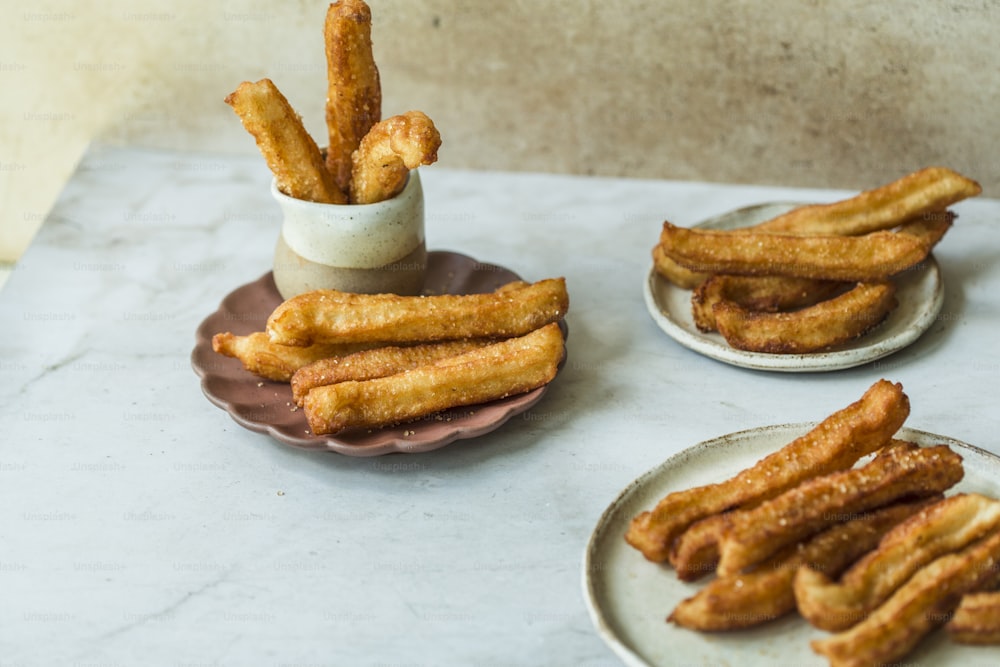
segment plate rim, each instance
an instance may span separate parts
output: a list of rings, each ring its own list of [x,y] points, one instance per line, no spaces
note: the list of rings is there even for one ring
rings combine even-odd
[[[624,512],[624,507],[632,496],[660,475],[678,471],[684,461],[702,451],[721,449],[738,442],[745,446],[753,446],[752,442],[763,438],[768,434],[780,435],[785,439],[797,437],[816,427],[819,420],[767,425],[734,431],[698,442],[672,454],[659,463],[644,471],[622,488],[600,514],[583,550],[581,561],[581,581],[585,605],[592,625],[606,645],[629,667],[657,667],[656,663],[647,660],[616,633],[608,615],[599,605],[596,587],[599,583],[591,573],[603,571],[604,567],[596,567],[595,558],[602,545],[614,537],[609,532],[614,519]],[[960,454],[967,452],[990,463],[1000,471],[1000,455],[958,439],[919,429],[902,426],[894,437],[909,439],[923,445],[930,443],[947,445],[956,449]],[[1000,475],[995,479],[1000,485]],[[624,541],[623,534],[618,537]]]
[[[478,437],[498,429],[513,417],[534,407],[546,394],[550,383],[524,393],[476,405],[453,408],[455,412],[488,409],[495,411],[491,421],[470,426],[462,424],[462,420],[445,418],[439,420],[432,416],[426,418],[439,424],[443,421],[451,426],[442,435],[424,439],[420,438],[420,421],[386,428],[401,428],[405,434],[369,443],[352,441],[336,435],[297,437],[284,433],[271,423],[248,419],[239,412],[233,402],[211,391],[207,385],[213,376],[199,360],[211,351],[211,339],[216,330],[209,331],[215,318],[225,309],[226,302],[242,291],[252,289],[269,280],[273,283],[272,272],[268,271],[256,279],[233,288],[222,297],[215,311],[204,317],[195,330],[195,345],[189,356],[190,365],[199,379],[202,392],[210,403],[223,410],[240,426],[253,432],[264,434],[281,443],[297,449],[337,453],[355,457],[370,457],[396,453],[415,454],[432,451],[461,440]],[[482,271],[503,271],[517,280],[522,279],[517,272],[502,266],[481,261],[463,253],[446,250],[433,250],[428,252],[429,263],[433,259],[455,261]],[[282,384],[255,376],[247,372],[247,382],[270,384]],[[564,337],[568,337],[568,327],[564,320],[560,322]],[[560,369],[565,365],[568,354],[566,349]],[[382,428],[367,433],[385,432]],[[232,359],[230,363],[239,364],[238,360]]]
[[[650,316],[660,329],[681,346],[712,359],[735,366],[762,371],[797,373],[837,371],[855,367],[887,357],[913,344],[932,326],[943,308],[945,294],[942,273],[932,252],[916,269],[929,284],[932,299],[913,319],[902,323],[902,330],[884,340],[862,343],[864,337],[833,351],[801,354],[773,354],[739,350],[727,344],[718,333],[690,332],[676,321],[673,315],[657,297],[658,286],[665,286],[669,289],[681,289],[671,285],[657,272],[654,264],[643,279],[643,292],[645,304]],[[772,208],[778,214],[810,202],[772,201],[741,207],[703,220],[691,227],[711,229],[734,228],[744,225],[732,225],[732,219],[757,214],[763,209]]]

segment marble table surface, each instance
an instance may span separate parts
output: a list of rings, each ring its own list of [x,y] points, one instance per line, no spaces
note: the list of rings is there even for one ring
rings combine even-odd
[[[590,623],[581,586],[583,549],[605,507],[636,477],[681,449],[725,433],[772,424],[816,420],[856,399],[880,376],[902,383],[912,402],[911,427],[946,435],[1000,454],[998,390],[1000,301],[1000,202],[979,198],[955,206],[960,219],[935,252],[946,282],[943,311],[917,343],[885,359],[838,372],[794,374],[746,370],[700,356],[669,339],[648,314],[641,291],[662,220],[688,225],[737,207],[772,200],[831,201],[850,194],[843,191],[424,169],[428,245],[508,267],[530,280],[565,275],[570,293],[568,361],[541,403],[490,434],[423,454],[362,458],[294,449],[241,427],[206,399],[189,362],[196,327],[229,291],[268,272],[280,219],[260,157],[187,154],[94,146],[90,149],[0,297],[0,665],[620,665]]]

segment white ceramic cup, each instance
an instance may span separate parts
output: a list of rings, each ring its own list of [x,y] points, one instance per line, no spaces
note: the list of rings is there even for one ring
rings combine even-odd
[[[412,171],[404,188],[395,198],[371,204],[323,204],[292,198],[279,191],[272,181],[271,192],[283,212],[282,228],[275,250],[273,273],[277,288],[283,299],[317,289],[331,289],[359,293],[392,293],[404,295],[418,294],[423,286],[427,263],[424,229],[424,201],[419,175]]]

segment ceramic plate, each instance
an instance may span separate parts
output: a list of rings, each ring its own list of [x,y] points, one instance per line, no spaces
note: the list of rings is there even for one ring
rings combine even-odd
[[[856,340],[825,352],[805,354],[777,354],[749,352],[732,348],[718,332],[703,333],[695,326],[691,311],[691,291],[674,286],[651,269],[644,284],[644,294],[647,307],[654,321],[670,336],[682,345],[711,358],[737,366],[761,370],[788,372],[830,371],[861,365],[887,356],[911,344],[933,324],[943,306],[944,292],[939,266],[932,256],[916,267],[896,276],[898,306],[877,328]],[[777,202],[743,208],[703,222],[696,226],[713,229],[730,229],[758,224],[802,204]]]
[[[726,479],[814,427],[811,423],[773,426],[734,433],[698,444],[672,457],[632,482],[603,513],[586,547],[583,568],[583,585],[590,616],[599,634],[627,666],[787,666],[826,665],[826,661],[810,649],[809,640],[826,636],[794,614],[754,629],[723,633],[700,633],[682,629],[664,621],[676,604],[698,591],[703,584],[680,582],[670,568],[653,564],[625,542],[623,537],[633,516],[652,507],[669,492]],[[949,438],[904,428],[899,435],[923,445],[947,444],[964,458],[965,478],[950,491],[976,491],[1000,498],[1000,458],[986,451]],[[940,632],[928,638],[903,663],[910,665],[987,665],[996,658],[989,650],[953,645]]]
[[[289,384],[264,380],[246,371],[238,360],[220,355],[212,351],[211,338],[216,333],[228,331],[241,335],[264,330],[268,316],[281,301],[270,272],[256,281],[242,286],[225,297],[218,309],[202,322],[196,333],[196,345],[191,355],[192,366],[201,379],[202,390],[212,403],[227,411],[237,423],[251,430],[270,435],[280,442],[297,447],[333,451],[352,456],[372,456],[398,452],[416,453],[440,448],[456,440],[475,437],[496,429],[513,416],[528,410],[540,400],[548,388],[544,386],[527,393],[480,405],[451,409],[421,420],[383,429],[347,432],[331,436],[315,436],[310,432],[303,412],[294,407]],[[467,256],[447,251],[433,251],[428,254],[427,294],[460,294],[489,292],[504,284],[521,278],[509,269],[479,262]]]

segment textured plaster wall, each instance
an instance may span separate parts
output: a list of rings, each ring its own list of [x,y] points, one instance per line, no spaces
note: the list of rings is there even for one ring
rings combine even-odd
[[[452,167],[834,187],[857,189],[878,185],[929,163],[948,165],[982,181],[988,196],[1000,196],[999,115],[1000,2],[979,0],[910,1],[806,0],[599,1],[591,0],[373,0],[375,54],[381,69],[386,116],[416,107],[432,116],[444,137],[439,164]],[[103,0],[4,2],[0,9],[0,258],[12,262],[30,239],[87,144],[94,139],[121,144],[247,153],[257,149],[222,98],[244,79],[273,78],[322,144],[326,70],[321,33],[327,1],[175,0],[153,3]]]

